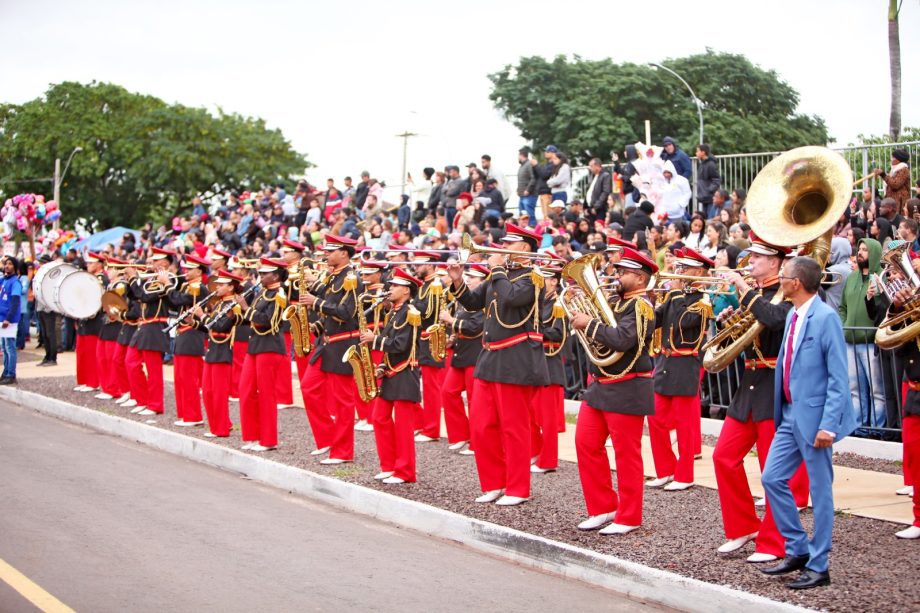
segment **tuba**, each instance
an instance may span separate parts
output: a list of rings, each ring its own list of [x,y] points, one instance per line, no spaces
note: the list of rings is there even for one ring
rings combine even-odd
[[[370,349],[363,344],[349,346],[342,358],[342,363],[349,363],[352,367],[358,393],[361,400],[366,403],[376,398],[379,392],[376,375],[376,369],[371,356]],[[359,332],[364,332],[368,330],[366,313],[360,299],[355,302]]]
[[[748,195],[746,209],[751,228],[760,237],[772,244],[790,247],[803,244],[800,254],[812,257],[823,268],[829,257],[833,228],[846,208],[851,194],[853,177],[850,167],[842,156],[824,147],[808,146],[790,150],[774,159],[761,170],[752,182]],[[759,335],[764,328],[747,309],[741,308],[730,316],[721,330],[702,347],[704,352],[703,365],[708,372],[717,372],[726,369]],[[777,304],[783,300],[782,291],[778,291],[770,304]]]
[[[887,281],[887,277],[882,284],[884,290],[889,299],[893,301],[894,294],[902,288],[907,287],[913,290],[915,294],[913,298],[903,305],[903,311],[887,317],[879,326],[875,336],[875,342],[881,349],[894,349],[920,336],[920,300],[915,292],[920,288],[920,278],[914,270],[910,259],[909,244],[906,243],[890,250],[882,256],[882,262],[886,264],[888,269],[897,269],[903,279]]]
[[[583,312],[611,327],[616,327],[616,321],[598,278],[596,269],[603,255],[595,253],[584,256],[570,262],[563,267],[562,274],[563,286],[556,300],[570,319],[577,312]],[[600,367],[605,367],[611,365],[621,358],[623,353],[614,351],[593,341],[581,330],[573,330],[592,363]]]

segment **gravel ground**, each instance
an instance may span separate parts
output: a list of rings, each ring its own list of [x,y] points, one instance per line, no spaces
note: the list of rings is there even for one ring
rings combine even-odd
[[[837,514],[831,563],[832,586],[805,592],[794,592],[783,587],[790,578],[768,578],[743,559],[753,551],[752,544],[733,555],[719,556],[715,550],[724,540],[717,491],[698,487],[682,492],[646,491],[643,528],[625,537],[604,537],[595,532],[582,533],[574,527],[586,516],[576,465],[564,461],[559,472],[533,476],[532,501],[518,507],[505,508],[471,502],[480,493],[473,458],[446,451],[446,442],[417,444],[418,484],[387,487],[372,478],[379,469],[372,433],[356,432],[356,463],[325,467],[307,453],[314,448],[303,409],[279,411],[280,448],[263,454],[268,458],[466,515],[712,583],[720,584],[806,607],[834,611],[903,611],[920,609],[920,597],[915,587],[919,541],[899,541],[893,534],[902,527],[888,522]],[[19,387],[130,419],[144,421],[112,403],[71,391],[75,384],[72,377],[22,379]],[[157,426],[200,438],[206,429],[173,427],[175,415],[171,384],[167,384],[167,414],[157,420]],[[229,439],[207,439],[237,448],[241,445],[237,429]],[[811,511],[803,512],[805,529],[812,529]],[[231,402],[231,412],[236,424],[238,405]]]

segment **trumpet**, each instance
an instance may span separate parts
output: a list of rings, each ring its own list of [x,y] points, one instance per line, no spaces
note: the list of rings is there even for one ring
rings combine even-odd
[[[249,259],[233,257],[229,263],[229,267],[232,269],[238,268],[243,269],[255,269],[259,267],[259,258],[253,258]]]
[[[369,263],[378,262],[374,258],[380,256],[386,257],[390,255],[403,254],[409,256],[415,249],[367,249],[359,253],[357,257],[361,263]],[[423,250],[427,253],[435,253],[440,255],[453,256],[459,257],[460,253],[458,250]]]
[[[728,280],[718,276],[696,276],[673,273],[660,272],[657,276],[658,284],[650,291],[661,292],[671,291],[669,289],[658,286],[662,283],[670,280],[681,281],[691,286],[700,285],[719,286],[719,289],[698,288],[702,291],[713,294],[723,294],[727,295],[732,293],[731,284]]]
[[[164,288],[157,278],[160,273],[156,272],[148,273],[140,274],[137,276],[145,281],[142,287],[145,292],[152,293],[158,293],[170,289],[175,289],[178,284],[179,278],[175,273],[165,272],[169,279],[169,284]]]
[[[107,263],[106,266],[107,268],[116,269],[126,269],[130,268],[135,269],[149,269],[151,265],[144,263],[129,263],[125,264],[115,263]]]

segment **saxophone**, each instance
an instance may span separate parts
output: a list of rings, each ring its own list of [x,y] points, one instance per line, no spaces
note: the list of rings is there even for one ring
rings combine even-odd
[[[444,361],[446,357],[448,337],[446,327],[439,321],[425,328],[428,336],[429,348],[433,358],[437,361]],[[443,286],[439,279],[435,278],[430,285],[429,291],[433,304],[431,309],[437,319],[443,306],[444,297],[443,294]]]
[[[366,403],[376,398],[379,392],[376,376],[376,370],[371,357],[371,352],[367,345],[359,344],[348,347],[341,361],[349,363],[352,367],[358,393],[361,400]],[[363,294],[356,302],[356,307],[359,332],[363,333],[368,330],[366,313],[363,307]]]
[[[310,325],[308,308],[304,305],[292,302],[282,313],[282,320],[290,322],[291,328],[291,334],[295,355],[301,359],[312,351],[312,345],[310,337]],[[299,293],[307,291],[305,262],[301,261],[291,280],[291,284]]]

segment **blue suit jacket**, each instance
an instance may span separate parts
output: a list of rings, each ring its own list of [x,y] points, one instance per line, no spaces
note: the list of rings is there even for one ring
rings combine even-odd
[[[847,355],[841,322],[837,312],[816,297],[802,321],[797,320],[797,326],[803,326],[790,369],[790,393],[792,400],[792,416],[795,427],[809,444],[813,444],[818,430],[825,430],[836,435],[835,442],[839,441],[852,432],[856,426],[848,379]],[[776,427],[780,426],[782,419],[783,383],[783,369],[788,332],[794,308],[787,316],[782,345],[777,360],[774,395],[774,416]]]

